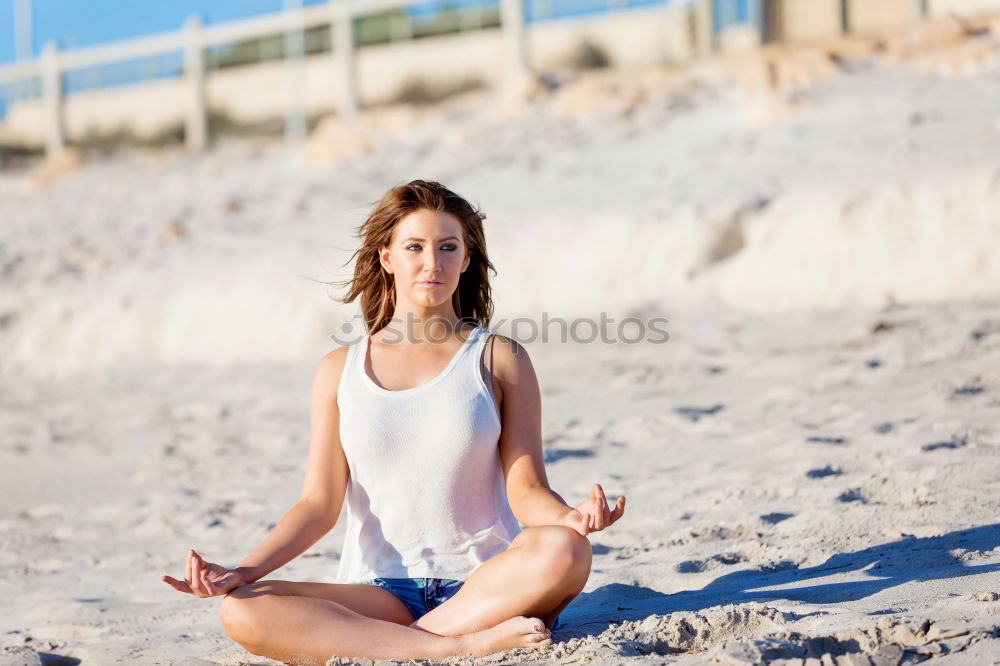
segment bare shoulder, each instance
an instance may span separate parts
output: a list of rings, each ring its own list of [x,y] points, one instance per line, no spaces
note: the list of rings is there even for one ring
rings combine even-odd
[[[345,346],[330,351],[320,359],[315,372],[313,386],[315,394],[335,397],[346,362],[349,347]]]
[[[494,374],[505,383],[518,383],[527,376],[533,376],[534,372],[530,358],[526,349],[517,341],[499,334],[494,334],[492,343],[493,363]]]

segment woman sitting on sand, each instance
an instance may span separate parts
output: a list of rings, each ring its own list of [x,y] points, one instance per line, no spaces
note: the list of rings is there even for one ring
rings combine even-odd
[[[481,212],[439,183],[418,180],[389,190],[359,230],[362,242],[345,302],[359,298],[369,336],[328,353],[318,364],[312,386],[310,443],[302,496],[251,554],[233,569],[214,564],[189,550],[185,580],[163,577],[175,589],[201,597],[224,595],[219,612],[226,633],[250,652],[286,662],[323,663],[332,656],[406,659],[485,654],[511,648],[551,645],[549,626],[586,584],[592,563],[588,533],[605,529],[624,514],[624,496],[611,508],[599,484],[592,487],[588,499],[573,509],[548,487],[542,454],[540,392],[528,353],[515,341],[486,331],[493,309]],[[346,534],[336,583],[257,581],[304,552],[335,525],[346,497]]]

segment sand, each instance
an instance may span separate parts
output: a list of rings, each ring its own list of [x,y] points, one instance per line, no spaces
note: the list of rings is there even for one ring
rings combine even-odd
[[[264,664],[224,637],[216,617],[218,602],[181,595],[159,581],[160,574],[179,575],[187,547],[230,566],[245,555],[297,498],[305,460],[311,370],[354,311],[332,303],[320,281],[343,276],[352,230],[385,187],[415,177],[439,179],[484,206],[496,280],[499,332],[515,317],[665,317],[669,340],[661,344],[527,342],[542,385],[547,467],[553,487],[573,503],[595,482],[629,498],[626,516],[593,539],[595,568],[584,592],[566,611],[554,647],[458,663],[909,664],[932,658],[942,665],[1000,663],[1000,458],[1000,219],[996,68],[956,78],[930,75],[912,66],[868,63],[796,94],[803,110],[764,126],[755,113],[766,100],[713,80],[664,82],[628,113],[611,106],[566,117],[542,100],[503,121],[481,99],[469,98],[343,162],[307,167],[302,149],[246,140],[225,143],[204,156],[126,154],[88,165],[39,189],[28,171],[0,172],[0,271],[0,489],[0,664],[51,663],[61,656],[89,663]],[[338,564],[344,526],[271,577],[331,582]]]

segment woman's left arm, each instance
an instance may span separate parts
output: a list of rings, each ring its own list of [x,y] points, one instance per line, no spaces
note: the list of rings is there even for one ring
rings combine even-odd
[[[620,496],[612,509],[600,485],[596,484],[591,488],[587,499],[575,508],[567,505],[563,499],[549,487],[544,465],[541,429],[541,397],[537,378],[526,350],[518,342],[496,335],[493,363],[493,371],[500,388],[502,427],[499,443],[501,464],[506,482],[507,497],[514,516],[525,526],[561,525],[572,528],[583,535],[606,528],[619,519],[624,512],[625,498]]]

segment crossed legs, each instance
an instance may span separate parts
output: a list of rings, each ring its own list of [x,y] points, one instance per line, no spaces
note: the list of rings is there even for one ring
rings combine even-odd
[[[333,655],[379,659],[439,658],[461,654],[483,654],[515,647],[540,647],[551,643],[546,627],[583,588],[590,573],[591,553],[589,541],[567,527],[549,526],[523,529],[508,549],[478,567],[456,595],[415,622],[406,607],[388,591],[371,585],[357,585],[264,581],[237,588],[223,599],[219,613],[226,633],[250,652],[291,663],[322,664]]]

